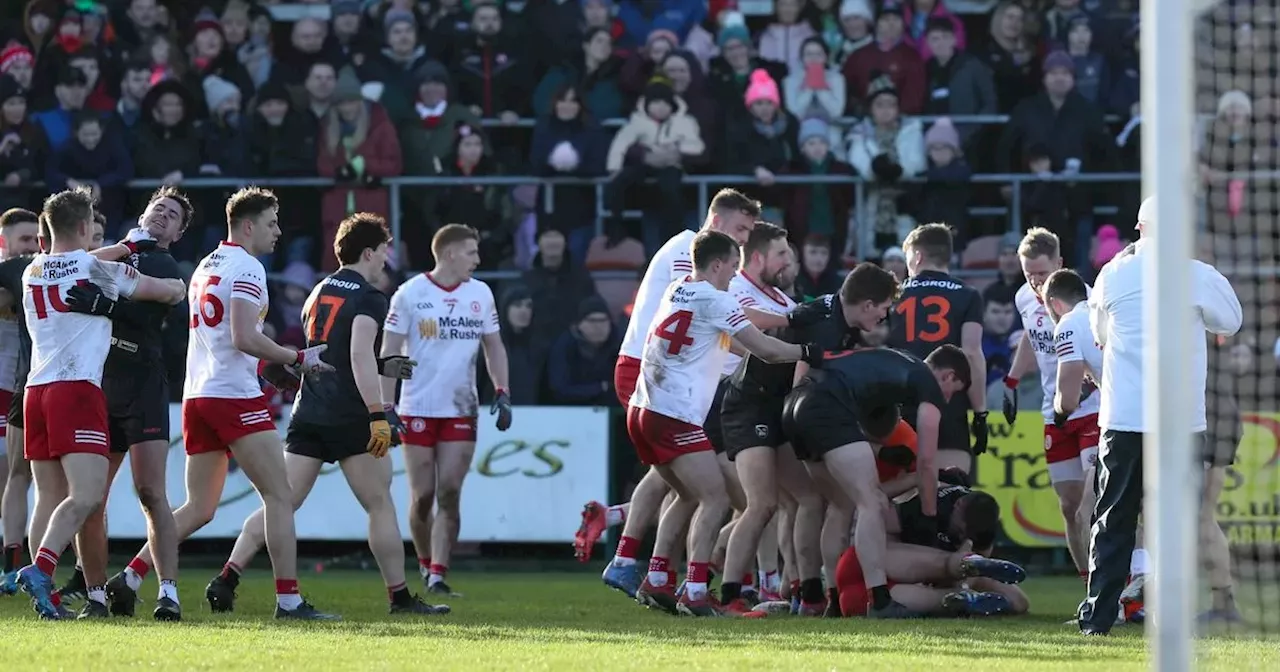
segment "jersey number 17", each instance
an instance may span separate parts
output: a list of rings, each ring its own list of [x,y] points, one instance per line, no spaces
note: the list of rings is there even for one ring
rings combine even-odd
[[[303,315],[304,329],[309,344],[313,345],[327,341],[336,318],[346,299],[340,296],[319,295],[305,306]]]

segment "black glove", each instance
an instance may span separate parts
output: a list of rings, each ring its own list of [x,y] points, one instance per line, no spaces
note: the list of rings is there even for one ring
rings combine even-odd
[[[830,311],[828,303],[822,299],[803,303],[795,307],[788,315],[788,326],[793,329],[802,329],[810,327],[829,317]]]
[[[802,344],[802,352],[800,360],[804,362],[814,369],[821,368],[824,362],[824,351],[820,346],[814,343]]]
[[[117,302],[104,295],[98,286],[91,283],[81,285],[75,285],[67,292],[66,304],[69,309],[75,312],[111,318]]]
[[[287,394],[296,392],[300,385],[301,379],[294,374],[291,367],[276,363],[268,363],[261,368],[261,377],[272,386],[281,392]]]
[[[1053,421],[1055,428],[1060,429],[1064,428],[1071,414],[1059,412],[1055,409]]]
[[[377,358],[377,364],[381,376],[399,380],[406,380],[411,379],[417,362],[404,356],[395,355],[382,358]]]
[[[1017,389],[1019,380],[1006,376],[1004,379],[1005,388],[1003,402],[1003,415],[1007,423],[1011,426],[1015,424],[1018,410]]]
[[[975,456],[980,455],[986,452],[988,447],[988,436],[989,432],[987,422],[987,412],[975,412],[971,424],[971,431],[974,437],[973,452]]]
[[[891,160],[887,154],[880,154],[872,159],[871,166],[873,172],[878,180],[884,182],[896,182],[903,174],[903,169],[901,165]]]
[[[1087,378],[1083,382],[1081,392],[1079,398],[1079,403],[1081,404],[1092,394],[1098,389],[1095,383]]]
[[[956,467],[949,467],[939,471],[938,478],[938,482],[945,484],[964,487],[971,487],[972,483],[969,475],[962,470]]]
[[[395,447],[402,444],[402,437],[405,431],[405,426],[403,422],[399,417],[393,404],[385,404],[383,410],[386,419],[391,429],[391,446]]]
[[[336,178],[341,181],[352,181],[356,179],[356,172],[353,166],[349,163],[348,163],[341,166],[337,171]]]
[[[498,415],[496,426],[499,431],[506,431],[511,426],[512,420],[512,408],[510,398],[508,392],[502,389],[498,389],[493,403],[490,410],[491,415]]]

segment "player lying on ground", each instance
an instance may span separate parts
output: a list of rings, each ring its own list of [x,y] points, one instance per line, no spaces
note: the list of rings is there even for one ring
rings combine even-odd
[[[391,494],[392,460],[386,456],[394,438],[384,410],[380,373],[393,380],[411,378],[414,362],[398,356],[379,364],[375,350],[387,312],[387,299],[376,287],[384,272],[390,236],[381,217],[361,212],[340,222],[333,249],[342,267],[316,286],[304,306],[302,316],[308,346],[329,345],[323,358],[336,368],[334,372],[303,376],[285,440],[285,462],[295,510],[303,504],[326,463],[337,463],[358,502],[369,516],[369,544],[386,585],[391,614],[448,614],[450,607],[428,605],[410,593],[406,585],[404,547]],[[246,520],[223,572],[210,582],[205,594],[214,612],[232,611],[239,575],[265,543],[264,509],[259,508]],[[268,381],[280,389],[298,389],[299,381],[283,368],[273,368]]]
[[[729,508],[724,479],[704,430],[698,425],[705,420],[722,363],[734,337],[745,350],[773,362],[804,360],[820,364],[822,355],[813,348],[785,343],[766,335],[754,326],[726,290],[739,262],[739,248],[732,238],[716,231],[703,231],[695,237],[692,250],[693,274],[666,289],[644,350],[640,379],[628,411],[628,433],[643,463],[656,466],[662,477],[677,492],[677,499],[662,515],[648,574],[635,596],[642,605],[693,615],[720,615],[720,607],[708,597],[709,560],[719,530]],[[669,558],[689,525],[689,571],[683,594],[677,598]]]
[[[298,589],[293,505],[280,439],[258,379],[259,360],[291,368],[297,374],[314,374],[334,370],[320,359],[324,345],[296,351],[278,345],[261,332],[269,302],[264,268],[256,257],[272,252],[280,235],[277,198],[270,191],[250,186],[231,195],[225,207],[229,237],[197,265],[188,294],[190,316],[183,408],[183,435],[186,451],[186,502],[173,512],[179,537],[183,540],[208,523],[214,516],[227,477],[228,449],[260,495],[265,513],[266,541],[276,580],[276,618],[333,619],[303,600]],[[125,570],[108,581],[107,590],[113,613],[131,614],[138,584],[154,562],[150,545],[144,545]]]
[[[1025,614],[1029,606],[1026,595],[1015,585],[1025,579],[1025,570],[1010,562],[988,558],[999,524],[999,505],[990,495],[970,490],[962,472],[954,472],[954,482],[941,484],[938,494],[939,516],[942,526],[922,514],[918,496],[882,510],[889,539],[886,549],[890,596],[917,616]],[[868,613],[870,596],[863,577],[862,566],[855,548],[850,548],[842,555],[836,571],[836,580],[840,593],[840,611],[845,616],[862,616]]]
[[[157,620],[181,620],[177,588],[178,539],[173,514],[166,495],[167,456],[169,449],[169,390],[162,358],[163,327],[175,308],[162,303],[109,299],[93,284],[71,288],[66,304],[74,311],[103,316],[112,320],[112,345],[104,368],[103,389],[108,405],[109,444],[108,493],[125,455],[129,453],[135,489],[148,524],[148,542],[157,549],[156,566],[160,587],[153,615]],[[121,260],[148,276],[181,280],[181,272],[167,249],[181,237],[192,219],[193,209],[186,197],[172,187],[162,187],[154,193],[125,245],[115,246]],[[106,496],[101,506],[88,518],[75,541],[80,561],[75,576],[58,591],[64,599],[87,598],[79,618],[108,617],[106,600],[107,559]]]
[[[102,372],[111,344],[111,322],[103,317],[72,312],[65,302],[71,288],[92,282],[111,300],[118,296],[173,305],[180,302],[185,289],[181,280],[150,278],[128,265],[98,260],[86,252],[94,237],[93,199],[88,189],[79,188],[49,196],[42,211],[51,236],[49,253],[35,256],[24,275],[24,315],[32,340],[32,362],[24,401],[25,455],[31,462],[36,488],[36,506],[32,516],[30,534],[34,563],[18,571],[18,583],[32,598],[33,605],[42,618],[61,619],[66,614],[54,600],[52,580],[60,556],[91,513],[100,506],[106,493],[108,472],[107,409],[101,386]]]
[[[410,490],[410,531],[428,594],[457,597],[445,580],[451,556],[460,528],[460,500],[463,481],[471,466],[477,436],[478,396],[476,385],[476,361],[482,349],[496,396],[489,414],[496,414],[498,431],[507,431],[513,419],[508,392],[508,361],[492,291],[485,283],[471,277],[479,263],[478,232],[469,226],[452,224],[442,227],[431,240],[436,267],[405,282],[392,297],[381,350],[383,356],[407,356],[422,365],[403,383],[398,408],[405,446],[404,455]],[[395,399],[394,380],[384,380],[383,397],[389,403]]]

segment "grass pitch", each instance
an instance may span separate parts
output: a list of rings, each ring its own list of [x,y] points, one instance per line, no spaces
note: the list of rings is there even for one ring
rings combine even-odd
[[[597,564],[579,573],[513,574],[457,573],[450,582],[467,596],[450,601],[455,613],[443,617],[393,618],[386,613],[385,591],[376,572],[328,572],[301,577],[304,594],[322,609],[343,614],[343,623],[291,623],[272,620],[273,587],[268,573],[255,569],[241,584],[236,614],[212,615],[203,600],[203,584],[213,572],[187,569],[180,589],[186,618],[181,624],[159,624],[149,619],[154,578],[140,592],[148,598],[133,621],[38,622],[25,597],[0,598],[0,668],[5,670],[196,669],[235,670],[580,670],[663,669],[925,670],[981,667],[982,672],[1074,669],[1143,670],[1148,660],[1140,626],[1122,626],[1109,638],[1084,638],[1062,622],[1071,615],[1082,591],[1078,579],[1033,577],[1027,584],[1034,615],[1019,618],[885,622],[774,617],[755,621],[678,618],[644,610],[599,583]],[[1240,636],[1214,636],[1198,643],[1198,668],[1218,670],[1280,670],[1280,641]]]

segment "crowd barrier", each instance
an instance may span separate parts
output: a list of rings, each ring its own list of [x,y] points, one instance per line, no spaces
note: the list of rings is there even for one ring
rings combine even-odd
[[[1043,417],[1037,411],[1022,411],[1012,427],[994,413],[988,417],[991,432],[988,452],[978,458],[975,476],[977,486],[995,497],[1001,505],[1003,530],[1011,543],[1026,547],[1056,547],[1065,545],[1063,517],[1051,485],[1044,457]],[[1233,545],[1280,544],[1280,413],[1244,413],[1243,418],[1245,432],[1235,464],[1228,468],[1225,488],[1217,504],[1218,519]],[[1198,497],[1197,493],[1188,492],[1187,497]]]
[[[556,407],[515,407],[511,430],[499,433],[487,411],[481,414],[476,452],[462,492],[461,542],[572,542],[583,504],[588,500],[607,500],[609,415],[607,409]],[[367,539],[368,519],[347,485],[338,465],[326,465],[303,507],[296,514],[297,536],[302,540],[357,541]],[[260,506],[260,500],[243,472],[235,468],[228,476],[214,519],[193,537],[235,539],[247,517]],[[117,476],[108,501],[109,534],[114,539],[145,539],[147,526],[135,495],[131,471],[126,461]],[[175,508],[185,500],[184,472],[185,456],[181,434],[181,407],[174,403],[170,409],[172,439],[167,467],[167,495]],[[404,540],[409,541],[409,494],[402,449],[394,449],[386,459],[393,460],[393,495]],[[282,438],[290,416],[288,408],[277,422]]]

